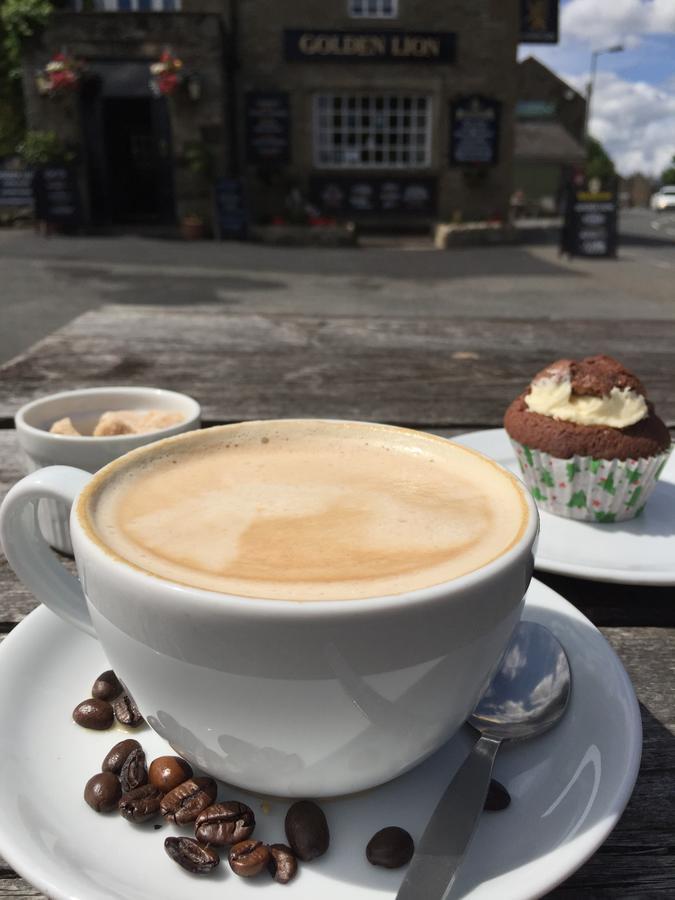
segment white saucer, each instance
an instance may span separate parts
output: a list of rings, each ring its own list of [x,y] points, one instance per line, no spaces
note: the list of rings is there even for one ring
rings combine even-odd
[[[634,520],[602,525],[577,521],[541,511],[541,529],[536,558],[536,566],[543,571],[601,581],[647,585],[675,585],[675,453],[668,461],[642,515]],[[520,477],[514,451],[504,429],[493,429],[459,435],[451,439],[488,455]]]
[[[212,877],[195,878],[182,871],[163,852],[163,838],[179,831],[173,826],[133,826],[115,815],[96,815],[82,800],[84,784],[122,733],[84,731],[71,721],[71,710],[88,694],[95,675],[108,667],[98,643],[67,625],[43,607],[30,614],[0,645],[0,852],[21,875],[55,900],[181,900],[189,895],[197,900],[249,900],[256,891],[281,891],[266,875],[249,882],[236,877],[225,862]],[[525,618],[547,625],[565,646],[574,677],[569,713],[554,730],[521,745],[503,746],[494,772],[512,793],[512,805],[504,812],[484,814],[458,879],[463,895],[474,900],[523,900],[543,895],[565,879],[599,847],[615,825],[630,796],[638,771],[641,748],[641,720],[631,683],[616,655],[591,623],[557,593],[534,581],[526,599]],[[379,828],[397,823],[418,840],[437,800],[472,743],[464,731],[414,771],[378,789],[323,803],[331,830],[331,848],[324,858],[303,866],[296,881],[282,891],[293,900],[383,900],[395,897],[403,872],[370,867],[363,855],[368,840]],[[284,840],[282,823],[288,803],[274,799],[263,809],[261,799],[232,788],[221,788],[220,798],[244,799],[254,808],[259,823],[255,834],[268,843]],[[170,751],[166,743],[146,727],[137,735],[150,759]]]

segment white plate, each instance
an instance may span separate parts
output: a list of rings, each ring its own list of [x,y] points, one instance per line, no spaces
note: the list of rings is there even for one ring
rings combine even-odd
[[[594,580],[645,585],[675,585],[675,453],[670,458],[641,516],[633,520],[603,525],[572,520],[541,511],[541,530],[536,556],[536,567],[544,571]],[[501,428],[458,435],[452,439],[494,459],[520,477],[515,454],[506,432]]]
[[[252,882],[239,879],[223,863],[213,876],[197,879],[180,870],[163,852],[163,839],[179,831],[173,826],[135,826],[114,815],[97,815],[82,801],[83,786],[121,733],[84,731],[71,721],[71,710],[88,693],[94,677],[108,666],[99,645],[41,607],[26,618],[0,647],[0,852],[20,874],[51,897],[72,900],[219,900],[250,900],[256,891],[282,890],[265,875]],[[630,796],[638,770],[641,746],[641,722],[635,694],[621,663],[595,627],[563,598],[534,581],[527,597],[525,618],[547,625],[557,635],[568,653],[574,681],[569,711],[557,728],[529,742],[501,748],[494,774],[506,784],[514,800],[505,812],[484,814],[458,879],[463,895],[474,900],[521,900],[541,896],[565,879],[597,849],[615,825]],[[403,873],[373,868],[364,859],[365,844],[378,828],[395,823],[408,829],[417,841],[438,799],[470,745],[469,733],[462,732],[424,763],[398,780],[371,791],[322,803],[328,817],[332,839],[327,856],[303,866],[296,881],[282,892],[294,900],[383,900],[394,897]],[[288,803],[274,799],[263,809],[262,799],[231,788],[222,788],[220,796],[247,800],[254,809],[259,823],[255,834],[267,842],[284,840],[282,821]],[[149,758],[169,752],[168,745],[146,727],[138,735]]]

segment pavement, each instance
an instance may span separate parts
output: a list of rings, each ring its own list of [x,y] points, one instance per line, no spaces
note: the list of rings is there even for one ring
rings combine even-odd
[[[181,242],[133,235],[98,237],[41,237],[25,230],[0,230],[0,362],[4,362],[81,313],[107,303],[160,304],[214,303],[236,312],[459,317],[476,315],[509,318],[597,318],[612,321],[630,318],[673,319],[675,315],[675,215],[633,210],[622,213],[619,259],[559,259],[556,246],[540,244],[436,251],[427,237],[371,237],[359,248],[337,249],[280,248],[234,242]]]

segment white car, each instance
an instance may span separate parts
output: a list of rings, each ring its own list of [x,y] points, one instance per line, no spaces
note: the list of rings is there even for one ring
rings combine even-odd
[[[650,199],[650,206],[652,210],[657,211],[675,210],[675,185],[668,185],[660,188]]]

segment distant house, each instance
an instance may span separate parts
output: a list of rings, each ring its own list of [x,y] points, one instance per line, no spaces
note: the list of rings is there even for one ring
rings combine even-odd
[[[518,65],[518,84],[515,117],[514,173],[513,180],[514,189],[524,194],[525,209],[532,213],[553,213],[558,209],[562,186],[576,168],[583,166],[585,159],[583,140],[586,101],[580,93],[534,57],[528,57]]]

